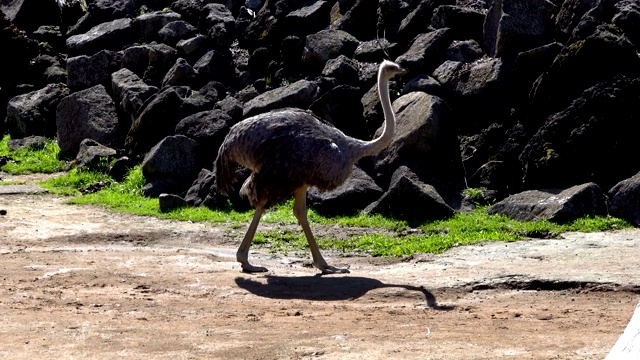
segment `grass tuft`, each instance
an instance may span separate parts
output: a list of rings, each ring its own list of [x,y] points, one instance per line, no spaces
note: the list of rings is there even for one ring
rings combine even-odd
[[[65,170],[65,162],[59,159],[59,154],[60,150],[56,140],[49,140],[43,149],[35,150],[26,149],[14,151],[10,150],[8,144],[11,136],[5,135],[0,142],[0,156],[9,156],[14,160],[8,162],[0,168],[1,170],[14,175],[18,175],[34,173],[53,173]]]
[[[319,246],[326,249],[330,248],[344,253],[357,252],[370,254],[374,256],[405,256],[417,253],[441,253],[454,247],[489,241],[518,241],[529,237],[552,236],[569,231],[593,232],[620,229],[631,227],[626,221],[608,216],[586,217],[564,225],[544,221],[524,222],[513,220],[501,215],[489,215],[484,207],[478,207],[474,212],[456,214],[449,219],[424,223],[413,229],[406,222],[375,215],[358,214],[353,216],[325,217],[310,209],[309,216],[312,227],[320,225],[343,227],[350,229],[346,238],[324,237],[317,239]],[[244,226],[253,218],[253,211],[239,212],[230,209],[212,210],[202,207],[187,207],[164,213],[159,212],[158,199],[145,197],[142,191],[145,181],[140,165],[131,169],[123,181],[117,182],[104,173],[96,170],[72,170],[59,177],[44,181],[41,185],[54,193],[72,196],[68,203],[82,205],[98,205],[126,213],[198,222],[229,223],[233,229]],[[36,172],[50,173],[63,170],[65,163],[57,159],[59,149],[55,141],[50,141],[43,150],[9,151],[7,135],[0,141],[0,154],[15,158],[17,163],[4,165],[2,170],[17,174]],[[257,233],[254,242],[275,252],[305,251],[308,246],[302,230],[269,230]],[[291,200],[268,211],[263,217],[262,222],[281,224],[298,224],[292,212],[293,204]],[[99,182],[110,184],[99,191],[82,196],[81,190]],[[471,195],[479,196],[478,192]]]

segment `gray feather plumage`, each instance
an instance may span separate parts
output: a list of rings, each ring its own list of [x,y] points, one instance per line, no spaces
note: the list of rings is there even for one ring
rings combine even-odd
[[[305,186],[313,186],[323,190],[331,190],[343,183],[348,177],[354,163],[362,156],[357,150],[363,146],[363,141],[348,137],[331,125],[325,123],[310,112],[299,109],[285,109],[262,114],[249,118],[233,126],[220,148],[216,162],[216,179],[219,191],[228,193],[233,190],[234,175],[238,163],[254,171],[241,188],[241,194],[247,196],[252,205],[268,207],[290,198],[295,189]]]

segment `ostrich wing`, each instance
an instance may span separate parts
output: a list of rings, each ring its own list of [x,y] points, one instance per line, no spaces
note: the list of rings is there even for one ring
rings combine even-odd
[[[315,186],[322,190],[329,190],[335,188],[345,181],[350,172],[352,164],[334,140],[335,130],[322,123],[307,120],[296,122],[296,126],[282,127],[282,131],[266,140],[258,148],[257,154],[260,170],[254,174],[257,194],[270,194],[266,197],[273,203],[288,199],[295,190],[303,186]]]
[[[330,190],[344,182],[350,173],[353,161],[349,153],[352,143],[357,140],[350,139],[337,129],[321,121],[310,112],[296,109],[288,109],[258,115],[245,120],[233,127],[223,146],[223,154],[219,158],[227,157],[252,170],[253,174],[245,184],[243,192],[254,202],[271,205],[288,199],[295,190],[303,186],[315,186],[322,190]]]

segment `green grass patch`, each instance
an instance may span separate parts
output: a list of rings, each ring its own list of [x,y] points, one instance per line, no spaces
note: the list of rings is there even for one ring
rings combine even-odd
[[[608,231],[634,227],[633,225],[627,221],[622,219],[609,216],[598,216],[594,217],[587,217],[579,219],[570,224],[563,227],[563,231],[589,232]]]
[[[255,245],[268,248],[271,253],[282,253],[286,255],[291,251],[296,251],[308,248],[308,244],[306,239],[301,231],[297,232],[294,232],[286,230],[271,230],[263,232],[257,232],[254,238],[254,243]]]
[[[547,221],[524,222],[513,220],[501,215],[489,215],[482,206],[472,212],[458,213],[448,219],[424,223],[413,229],[405,222],[374,215],[359,214],[352,216],[324,217],[310,209],[309,218],[312,228],[322,225],[352,228],[354,234],[344,238],[325,236],[317,239],[319,246],[325,249],[332,249],[346,253],[357,252],[370,254],[374,256],[405,256],[417,253],[441,253],[454,247],[489,241],[516,241],[531,237],[547,237],[570,231],[588,232],[613,230],[631,227],[628,222],[608,216],[586,217],[569,224],[560,225]],[[116,182],[101,172],[73,170],[60,177],[44,181],[41,185],[55,193],[73,195],[68,203],[83,205],[99,205],[118,211],[139,215],[154,216],[184,221],[226,223],[235,228],[246,225],[253,218],[253,211],[238,212],[231,209],[211,210],[204,207],[187,207],[164,213],[159,211],[158,199],[145,197],[141,189],[146,183],[140,166],[133,168],[122,182]],[[274,252],[284,253],[306,250],[308,246],[303,233],[301,229],[295,231],[281,230],[258,231],[253,242]],[[267,211],[261,222],[293,225],[298,223],[292,212],[293,200]],[[98,182],[109,182],[108,186],[97,192],[80,196],[80,190]]]
[[[530,237],[555,236],[563,232],[572,231],[588,232],[613,230],[631,227],[629,223],[623,220],[607,216],[587,217],[565,225],[544,221],[523,222],[510,219],[502,215],[490,215],[485,212],[485,208],[480,208],[472,212],[456,214],[450,219],[426,223],[406,236],[404,232],[381,232],[374,229],[369,233],[351,236],[347,239],[327,238],[316,239],[320,248],[329,248],[347,253],[352,252],[368,253],[374,256],[404,256],[420,253],[441,253],[454,247],[492,241],[514,242]],[[287,252],[308,247],[302,231],[296,232],[271,231],[256,235],[257,243],[266,244],[273,251]],[[390,218],[376,224],[375,228],[392,230],[393,226],[387,227]],[[333,224],[344,222],[346,218],[338,218]],[[325,219],[321,222],[328,224],[331,223],[330,219]]]
[[[187,207],[164,213],[160,212],[157,198],[150,198],[143,195],[142,191],[145,181],[140,164],[130,170],[123,182],[116,182],[105,174],[88,171],[79,171],[75,169],[60,177],[43,182],[42,186],[55,193],[65,193],[73,195],[80,195],[80,190],[99,181],[111,183],[100,191],[70,198],[67,203],[81,205],[97,205],[123,212],[137,215],[154,216],[171,219],[187,221],[207,221],[216,222],[239,221],[249,221],[253,215],[249,212],[223,211],[213,211],[204,207]]]
[[[40,185],[54,194],[74,196],[81,194],[80,190],[84,189],[94,184],[101,182],[107,182],[112,180],[108,175],[102,173],[91,171],[86,171],[75,168],[63,175],[41,182]]]
[[[339,225],[345,227],[379,228],[397,231],[402,231],[409,228],[409,227],[406,221],[387,218],[378,214],[370,215],[362,213],[355,215],[349,216],[329,217],[325,217],[316,213],[313,209],[309,209],[308,218],[310,222],[328,225]]]
[[[317,239],[319,246],[325,249],[329,248],[344,252],[360,252],[378,256],[404,256],[419,253],[441,253],[453,247],[474,244],[487,241],[517,241],[529,237],[552,236],[568,231],[604,231],[630,227],[629,223],[613,217],[590,217],[581,219],[569,224],[561,225],[546,221],[523,222],[510,219],[502,215],[490,215],[485,212],[485,208],[479,208],[472,212],[459,213],[448,219],[425,223],[415,229],[409,228],[405,222],[378,216],[360,215],[330,218],[324,217],[310,210],[310,220],[312,227],[320,225],[360,228],[359,234],[343,239],[329,237]],[[250,222],[254,211],[239,212],[228,209],[214,211],[204,207],[190,207],[178,209],[167,213],[160,213],[157,199],[148,198],[141,195],[141,171],[138,167],[133,169],[123,183],[115,183],[96,193],[75,197],[68,201],[73,204],[88,204],[106,206],[112,209],[138,215],[145,215],[187,221],[220,223],[224,222],[242,226]],[[263,232],[258,231],[254,240],[257,245],[265,247],[271,251],[284,253],[306,249],[308,246],[302,230],[294,231],[271,230]],[[290,201],[267,212],[260,221],[268,223],[298,224],[292,213],[293,202]],[[64,177],[47,181],[49,184],[61,182]]]
[[[5,135],[0,142],[0,156],[9,156],[14,160],[8,162],[0,168],[1,170],[11,174],[17,175],[33,173],[51,173],[64,171],[65,167],[65,162],[58,159],[60,150],[56,140],[48,140],[44,148],[37,150],[26,149],[14,151],[10,150],[8,144],[11,136]]]
[[[378,216],[361,215],[330,218],[324,217],[312,211],[309,217],[312,227],[320,225],[361,228],[357,235],[342,239],[329,237],[316,239],[321,248],[329,248],[344,252],[360,252],[378,256],[404,256],[419,253],[441,253],[453,247],[474,244],[487,241],[515,241],[530,237],[553,236],[568,231],[604,231],[630,227],[629,223],[613,217],[591,217],[580,219],[570,224],[562,225],[546,221],[523,222],[510,219],[501,215],[490,215],[485,212],[485,208],[479,208],[472,212],[459,213],[448,219],[425,223],[415,229],[410,228],[403,222]],[[140,192],[140,181],[141,171],[139,167],[134,169],[122,183],[114,183],[99,192],[72,198],[69,202],[73,204],[88,204],[105,206],[115,210],[138,215],[144,215],[195,222],[231,223],[239,226],[247,224],[253,216],[253,211],[239,212],[228,209],[214,211],[204,207],[187,207],[164,213],[159,212],[158,200],[142,196]],[[302,230],[292,231],[271,230],[257,233],[254,242],[259,245],[269,248],[271,252],[284,252],[295,251],[308,248]],[[267,212],[261,220],[267,223],[298,224],[292,213],[292,200]],[[79,174],[71,172],[68,176],[47,181],[47,188],[58,186],[58,183],[86,185],[86,180],[73,180]]]

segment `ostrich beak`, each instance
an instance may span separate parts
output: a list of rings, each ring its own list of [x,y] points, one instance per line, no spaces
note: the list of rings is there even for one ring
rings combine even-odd
[[[405,67],[400,67],[395,75],[399,77],[403,76],[409,72],[408,69],[404,68]]]

